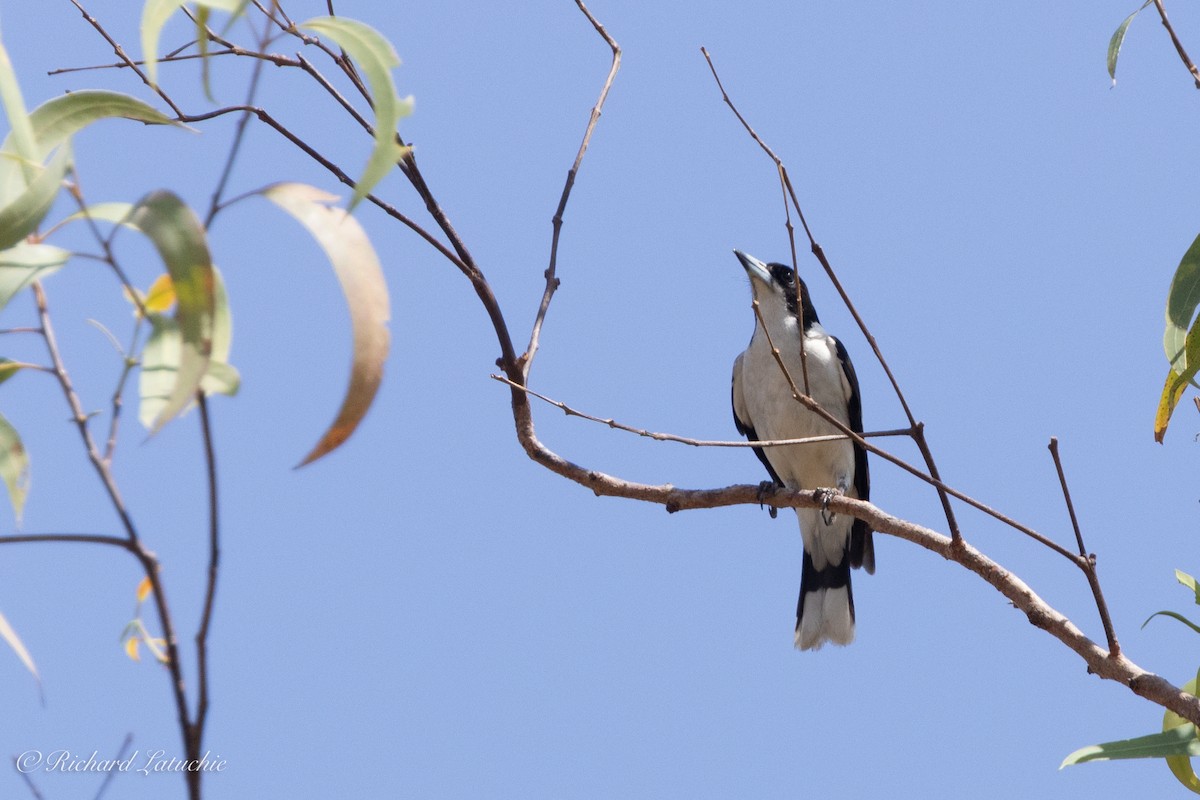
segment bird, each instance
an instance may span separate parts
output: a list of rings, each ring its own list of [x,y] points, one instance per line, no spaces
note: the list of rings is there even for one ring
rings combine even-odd
[[[791,267],[778,263],[767,264],[739,250],[733,250],[749,278],[758,311],[750,344],[734,361],[732,379],[732,408],[737,431],[751,441],[804,438],[840,433],[836,427],[794,399],[792,384],[804,394],[807,373],[807,394],[829,414],[857,433],[862,433],[862,406],[858,380],[846,347],[823,329],[805,284]],[[874,574],[875,559],[870,525],[851,516],[830,514],[826,508],[796,509],[804,548],[794,642],[798,650],[817,650],[828,642],[846,646],[855,637],[855,615],[850,572],[852,566]],[[828,441],[753,449],[772,479],[763,488],[784,487],[793,490],[824,489],[862,500],[869,500],[870,484],[866,449],[846,438]]]

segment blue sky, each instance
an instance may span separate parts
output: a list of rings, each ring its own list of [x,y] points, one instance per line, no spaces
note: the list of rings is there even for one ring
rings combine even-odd
[[[209,746],[229,767],[206,781],[206,797],[931,797],[1156,797],[1180,789],[1160,762],[1056,767],[1077,746],[1157,730],[1157,708],[1085,672],[1085,665],[970,573],[897,539],[878,537],[876,576],[856,576],[857,643],[812,654],[791,649],[801,544],[794,518],[745,507],[667,515],[661,508],[594,495],[530,463],[515,441],[505,389],[487,378],[499,349],[467,281],[423,243],[367,206],[360,212],[391,281],[393,351],[375,408],[346,447],[305,470],[291,470],[334,416],[344,387],[351,337],[333,273],[297,226],[264,201],[248,201],[217,219],[211,245],[230,289],[241,394],[213,401],[223,505],[222,572],[213,630]],[[1165,367],[1161,343],[1165,294],[1175,264],[1197,233],[1195,136],[1200,97],[1150,14],[1132,24],[1114,90],[1103,63],[1110,34],[1135,4],[794,3],[685,4],[597,0],[591,8],[625,49],[625,61],[568,207],[555,297],[531,379],[533,388],[604,418],[699,438],[730,439],[729,367],[753,330],[746,279],[731,249],[784,261],[788,246],[774,171],[722,103],[698,48],[707,46],[741,110],[787,163],[811,225],[899,378],[950,483],[1063,542],[1071,535],[1046,443],[1058,436],[1077,508],[1128,657],[1180,684],[1200,665],[1195,636],[1169,619],[1138,628],[1152,611],[1190,606],[1172,570],[1195,571],[1197,417],[1185,406],[1160,447],[1151,426]],[[403,126],[431,186],[493,284],[516,340],[523,345],[540,296],[555,203],[609,62],[607,51],[571,2],[405,4],[343,1],[337,10],[380,28],[404,58],[397,85],[417,103]],[[47,704],[15,658],[0,652],[0,756],[33,749],[114,752],[128,731],[141,752],[179,750],[167,679],[154,664],[129,662],[117,639],[133,608],[138,566],[122,551],[51,545],[6,547],[0,555],[0,606],[39,662]],[[186,645],[200,614],[206,541],[198,421],[193,412],[148,441],[129,416],[116,473],[139,527],[164,564],[164,582]],[[83,189],[91,200],[133,200],[161,186],[204,208],[234,127],[232,117],[188,133],[109,121],[76,140]],[[23,433],[34,464],[24,532],[117,532],[54,382],[32,373],[4,385],[0,409]],[[636,438],[538,407],[538,436],[567,459],[634,480],[704,488],[762,480],[762,467],[747,449],[695,449]],[[64,91],[98,86],[140,92],[124,72],[44,73],[58,67],[112,62],[112,53],[68,3],[5,4],[2,31],[31,105]],[[46,284],[67,359],[88,408],[105,408],[120,362],[86,318],[128,326],[128,308],[110,274],[81,259]],[[978,514],[959,511],[965,534],[1098,640],[1102,635],[1085,581],[1072,566]],[[299,75],[268,68],[261,102],[352,171],[365,162],[370,142]],[[904,420],[881,371],[815,262],[800,263],[824,321],[856,357],[868,429],[897,428]],[[255,126],[230,191],[287,179],[347,192],[270,130]],[[872,497],[886,512],[942,529],[935,495],[876,459]],[[177,777],[120,775],[108,797],[182,797]],[[165,69],[163,81],[192,111],[208,110],[194,63]],[[46,797],[93,796],[98,775],[34,775]],[[90,9],[135,52],[137,3]],[[162,268],[131,235],[121,251],[135,282],[147,286]],[[247,62],[214,64],[218,101],[240,102]],[[414,217],[422,206],[397,176],[379,191]],[[1200,15],[1179,3],[1171,18],[1200,52]],[[0,769],[0,796],[27,796],[16,773]],[[318,15],[325,4],[292,2],[294,19]],[[28,299],[5,315],[21,325]]]

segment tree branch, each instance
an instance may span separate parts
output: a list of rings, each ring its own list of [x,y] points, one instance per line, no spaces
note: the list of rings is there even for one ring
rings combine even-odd
[[[1191,60],[1168,18],[1162,0],[1154,0],[1154,4],[1159,14],[1162,24],[1166,29],[1181,60],[1192,76],[1197,89],[1200,89],[1200,71]]]
[[[620,67],[621,49],[604,27],[590,12],[581,0],[576,0],[577,6],[609,47],[612,53],[611,66],[596,103],[591,112],[582,141],[572,166],[569,170],[552,222],[552,235],[549,265],[545,273],[546,284],[532,328],[529,343],[519,361],[523,383],[527,382],[533,359],[538,347],[541,329],[552,298],[560,283],[556,275],[558,250],[564,213],[578,172],[610,91]]]

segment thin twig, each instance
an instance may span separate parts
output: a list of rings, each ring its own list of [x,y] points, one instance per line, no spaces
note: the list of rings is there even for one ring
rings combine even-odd
[[[1087,552],[1069,490],[1060,456],[1057,437],[1051,437],[1048,447],[1052,456],[1078,547],[1081,561],[1080,565],[1085,574],[1091,588],[1108,644],[1110,658],[1120,654],[1120,647],[1101,587],[1096,569],[1096,556]]]
[[[51,543],[98,544],[117,547],[136,554],[138,547],[127,538],[118,536],[97,534],[59,533],[44,533],[42,534],[17,534],[0,536],[0,544]]]
[[[708,65],[724,101],[750,136],[773,162],[780,177],[785,211],[785,223],[789,239],[793,269],[798,280],[799,268],[795,246],[794,228],[792,222],[785,188],[786,170],[781,160],[769,146],[765,143],[739,111],[726,91],[713,63],[712,59],[706,48],[702,46],[701,51]],[[805,396],[810,394],[810,388],[807,364],[807,355],[805,337],[800,336],[801,373]],[[803,303],[797,310],[801,330],[805,330],[805,321],[803,317]]]
[[[141,79],[143,83],[153,91],[169,105],[175,114],[181,114],[180,110],[164,92],[150,81],[148,75],[125,52],[123,48],[81,4],[78,0],[70,0],[83,17],[112,48],[116,56]]]
[[[219,569],[220,552],[219,543],[219,503],[216,462],[213,436],[207,400],[203,390],[196,395],[203,439],[209,502],[209,561],[202,617],[195,639],[197,649],[198,701],[192,732],[194,754],[199,756],[209,706],[208,677],[208,653],[207,646]]]
[[[578,410],[560,401],[555,400],[515,382],[502,375],[492,374],[490,378],[519,390],[561,410],[568,416],[577,417],[612,428],[655,440],[673,442],[698,447],[751,448],[771,447],[851,440],[846,434],[834,434],[791,439],[745,441],[702,440],[668,433],[655,432],[630,426],[619,422],[612,418],[601,418]],[[863,438],[902,436],[911,436],[911,431],[904,429],[862,433]]]
[[[221,208],[221,199],[231,176],[233,168],[241,149],[249,122],[253,117],[253,113],[246,109],[241,115],[236,123],[234,136],[217,182],[210,200],[210,205],[204,221],[204,229],[209,229]],[[263,61],[256,61],[251,74],[244,104],[247,109],[252,107],[261,80]],[[259,44],[260,48],[264,47],[269,33],[269,20],[264,26],[264,30]],[[210,36],[216,35],[209,32]]]
[[[580,167],[610,91],[620,67],[622,50],[603,26],[589,11],[581,0],[575,0],[578,7],[612,51],[611,66],[596,103],[593,107],[579,148],[572,166],[569,170],[552,222],[552,235],[549,264],[544,274],[546,284],[532,328],[528,346],[519,361],[525,383],[527,382],[533,359],[537,350],[541,331],[551,300],[560,283],[556,273],[558,248],[564,213]]]
[[[35,800],[45,800],[44,796],[37,787],[30,776],[25,771],[21,769],[18,758],[14,756],[12,760],[14,767],[23,780]]]
[[[1154,4],[1159,14],[1162,23],[1168,32],[1175,48],[1182,62],[1192,75],[1196,88],[1200,90],[1200,72],[1190,58],[1168,19],[1162,0],[1154,0]]]
[[[88,426],[88,418],[63,362],[49,314],[45,292],[40,282],[34,281],[32,287],[43,336],[53,367],[72,414],[72,419],[79,431],[87,454],[108,494],[130,542],[136,546],[139,542],[137,531],[123,501],[111,471],[98,449]]]
[[[200,59],[210,57],[232,56],[246,57],[271,63],[277,66],[299,66],[297,60],[283,55],[249,50],[235,45],[231,45],[223,49],[210,51],[206,54],[199,53],[178,55],[169,55],[158,58],[156,63],[163,64]],[[135,66],[145,66],[145,60],[129,60],[105,64],[76,67],[59,68],[47,72],[48,77],[71,73],[116,69],[125,69]]]
[[[100,786],[93,800],[102,800],[103,797],[112,781],[116,771],[115,769],[110,768],[106,773],[105,777]],[[127,733],[115,757],[114,761],[118,762],[123,760],[133,740],[133,733]]]

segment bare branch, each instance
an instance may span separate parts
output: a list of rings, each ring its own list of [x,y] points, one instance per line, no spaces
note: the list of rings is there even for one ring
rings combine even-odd
[[[552,298],[560,283],[556,275],[558,248],[564,213],[577,175],[594,130],[601,116],[603,107],[620,67],[621,49],[604,27],[589,11],[581,0],[575,0],[578,7],[612,51],[612,62],[598,99],[591,112],[582,141],[572,166],[569,170],[552,223],[552,238],[549,265],[545,273],[546,284],[533,325],[529,342],[519,362],[524,382],[527,382],[533,359],[537,350],[542,326]]]
[[[842,434],[834,434],[793,439],[773,440],[738,441],[704,440],[635,428],[619,422],[612,418],[603,418],[582,412],[563,403],[536,392],[501,375],[491,374],[491,378],[523,392],[559,409],[569,416],[573,416],[653,440],[673,442],[696,447],[755,448],[808,444],[831,441],[850,440],[849,436]],[[869,432],[861,434],[864,438],[898,436],[910,436],[912,432],[906,429]]]
[[[1051,437],[1048,447],[1052,456],[1078,546],[1081,559],[1081,566],[1089,583],[1107,640],[1110,653],[1119,655],[1120,647],[1115,631],[1100,585],[1096,568],[1096,558],[1094,554],[1089,554],[1085,547],[1081,531],[1067,484],[1059,452],[1057,437]]]
[[[1200,90],[1200,71],[1191,60],[1168,18],[1162,0],[1154,0],[1154,4],[1159,14],[1162,24],[1166,29],[1181,60],[1193,78],[1196,88]]]

